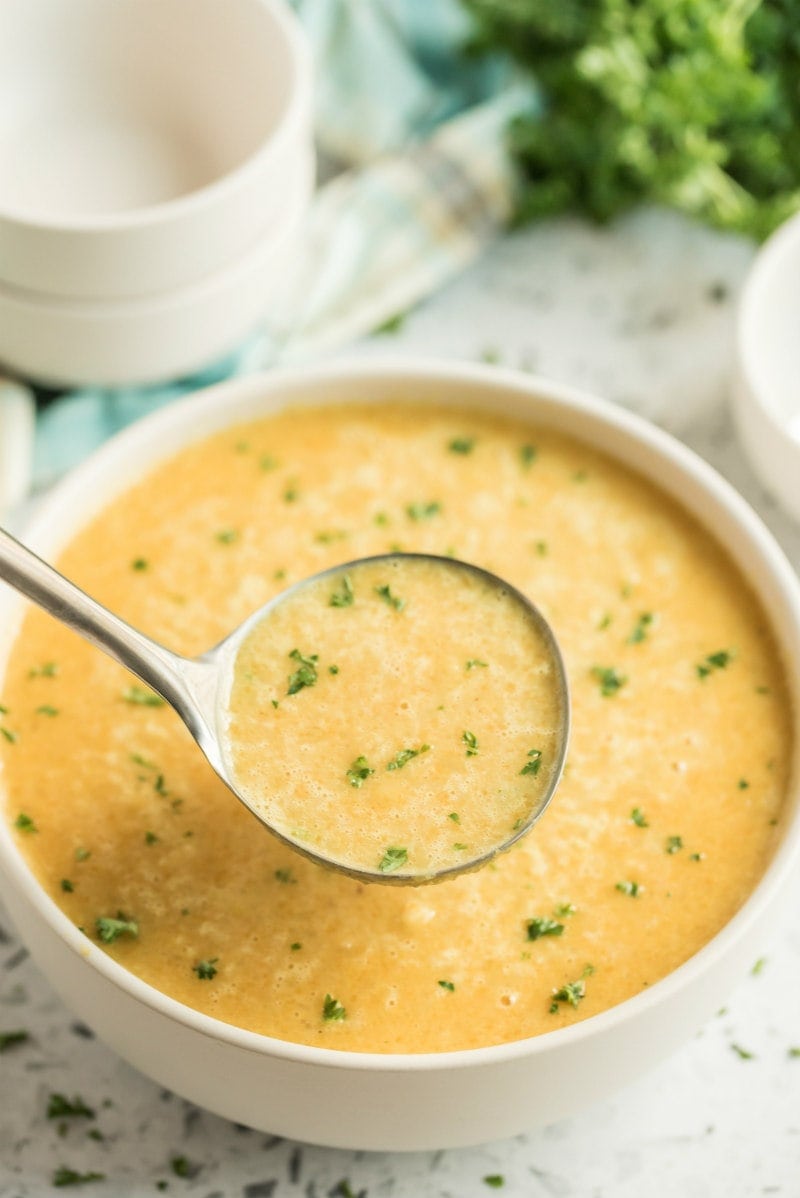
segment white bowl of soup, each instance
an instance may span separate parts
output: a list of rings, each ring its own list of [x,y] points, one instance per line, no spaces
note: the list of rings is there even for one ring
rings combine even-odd
[[[66,1003],[117,1052],[158,1083],[225,1117],[297,1140],[369,1150],[416,1150],[459,1146],[520,1133],[598,1100],[657,1062],[699,1028],[758,955],[800,851],[796,714],[800,689],[800,586],[767,529],[731,487],[683,445],[629,413],[564,386],[494,367],[387,360],[281,372],[225,384],[175,403],[114,439],[47,497],[23,539],[107,605],[177,652],[198,655],[289,583],[337,563],[389,551],[449,554],[491,569],[536,601],[557,634],[574,705],[571,742],[562,782],[536,828],[484,869],[425,887],[371,885],[318,867],[269,834],[220,784],[173,713],[96,651],[3,588],[1,894],[33,956]],[[429,695],[430,735],[403,770],[429,769],[448,707]],[[459,684],[492,674],[478,628],[464,643]],[[342,801],[364,801],[370,781],[342,789]],[[457,817],[451,822],[454,847],[471,833]]]

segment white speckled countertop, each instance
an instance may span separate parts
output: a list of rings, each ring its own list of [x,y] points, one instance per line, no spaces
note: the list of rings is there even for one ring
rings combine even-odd
[[[574,1118],[514,1139],[465,1150],[407,1155],[354,1153],[300,1145],[237,1127],[191,1106],[137,1074],[77,1024],[33,967],[0,908],[0,1032],[25,1027],[31,1039],[0,1055],[0,1198],[32,1198],[51,1193],[54,1170],[61,1165],[106,1176],[71,1192],[106,1198],[160,1193],[197,1198],[465,1198],[497,1192],[527,1198],[736,1198],[762,1195],[800,1196],[800,1053],[800,976],[800,878],[755,972],[743,978],[725,1009],[677,1054],[633,1086]],[[408,318],[396,335],[373,338],[356,349],[357,354],[422,353],[467,358],[493,354],[502,362],[585,387],[646,415],[691,445],[732,481],[763,516],[796,567],[800,567],[800,527],[780,512],[757,485],[737,445],[727,407],[735,295],[754,251],[748,244],[689,225],[670,214],[645,211],[604,232],[566,221],[514,234],[496,245],[475,268]],[[45,1112],[51,1091],[80,1096],[96,1113],[96,1119],[73,1119],[64,1133]]]

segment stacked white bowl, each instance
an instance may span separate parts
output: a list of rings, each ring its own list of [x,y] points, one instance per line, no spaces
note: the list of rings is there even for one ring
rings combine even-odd
[[[298,22],[282,0],[75,0],[4,0],[0,41],[0,369],[55,386],[140,384],[161,381],[203,368],[231,350],[263,320],[292,264],[314,183],[311,62]]]

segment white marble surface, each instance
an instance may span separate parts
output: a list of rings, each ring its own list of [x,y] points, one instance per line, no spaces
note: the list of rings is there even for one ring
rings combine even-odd
[[[160,1192],[196,1198],[383,1198],[462,1198],[493,1193],[540,1198],[739,1198],[760,1195],[800,1196],[800,1058],[788,1051],[800,1045],[800,877],[756,972],[743,978],[726,1008],[677,1054],[640,1082],[579,1116],[518,1138],[465,1150],[407,1155],[365,1154],[302,1146],[237,1127],[188,1105],[137,1074],[78,1026],[33,967],[0,909],[0,1031],[24,1026],[32,1039],[0,1056],[0,1198],[32,1198],[51,1193],[52,1172],[61,1165],[102,1172],[107,1178],[76,1190],[100,1198]],[[423,352],[469,359],[495,353],[501,361],[583,386],[639,411],[685,440],[732,480],[764,517],[796,566],[800,568],[800,528],[780,512],[755,482],[737,445],[727,408],[735,294],[754,251],[745,243],[690,226],[667,213],[640,213],[611,230],[597,231],[569,221],[508,236],[466,275],[410,316],[398,333],[357,346],[358,354]],[[64,1136],[45,1114],[49,1093],[79,1094],[97,1113],[96,1120],[74,1120]],[[185,1156],[190,1176],[176,1176],[170,1161]],[[483,1178],[501,1174],[503,1187],[495,1190]],[[733,1044],[753,1054],[743,1060]]]

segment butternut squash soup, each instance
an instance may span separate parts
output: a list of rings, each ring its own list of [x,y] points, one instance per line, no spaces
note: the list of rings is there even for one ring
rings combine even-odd
[[[530,833],[484,869],[423,888],[372,886],[313,864],[267,832],[218,780],[175,713],[110,660],[38,610],[29,611],[9,661],[0,722],[8,820],[40,883],[84,934],[137,976],[187,1005],[229,1023],[296,1043],[382,1053],[458,1050],[537,1035],[599,1012],[645,989],[691,956],[730,919],[759,880],[776,842],[792,747],[789,699],[770,629],[746,582],[714,539],[650,483],[576,440],[503,417],[441,406],[347,405],[285,411],[189,446],[111,504],[67,547],[58,568],[120,615],[179,653],[199,655],[290,583],[349,560],[398,550],[458,556],[504,577],[541,607],[562,646],[572,695],[572,738],[566,770],[549,808]],[[488,719],[447,721],[448,707],[492,681],[497,644],[484,641],[489,612],[459,643],[457,667],[420,698],[407,678],[409,710],[395,728],[357,712],[345,754],[328,763],[330,710],[307,737],[287,740],[275,767],[292,772],[308,752],[303,789],[323,766],[336,773],[344,802],[373,819],[372,800],[390,812],[391,796],[371,784],[407,777],[422,787],[445,730],[465,778],[489,748]],[[333,704],[346,659],[298,638],[280,664],[280,686],[316,654]],[[493,730],[512,729],[522,753],[543,748],[543,728],[517,726],[513,672],[505,670]],[[468,842],[460,809],[436,798],[451,844]],[[264,682],[274,726],[284,729],[289,699]],[[433,636],[447,644],[449,616],[443,601]],[[410,752],[400,771],[385,770],[394,755]],[[382,834],[381,851],[408,846]]]
[[[254,623],[235,658],[231,691],[225,706],[227,754],[238,792],[270,827],[329,862],[385,880],[424,880],[480,862],[519,836],[541,812],[561,766],[566,735],[566,695],[555,647],[540,617],[519,594],[483,571],[432,556],[401,555],[367,559],[293,589]]]

